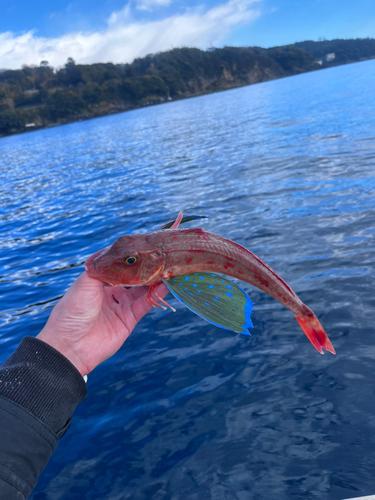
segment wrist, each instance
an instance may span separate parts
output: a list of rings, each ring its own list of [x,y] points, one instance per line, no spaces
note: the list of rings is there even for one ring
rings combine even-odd
[[[58,338],[56,335],[49,335],[48,331],[44,329],[35,337],[46,343],[52,347],[70,361],[71,364],[78,370],[82,377],[88,374],[90,370],[88,370],[87,366],[82,362],[76,350],[70,345],[63,340]]]
[[[40,420],[55,433],[58,434],[62,431],[77,405],[83,400],[87,392],[87,387],[81,375],[68,359],[51,346],[39,339],[26,336],[22,340],[16,350],[3,364],[0,368],[0,395],[18,404]]]

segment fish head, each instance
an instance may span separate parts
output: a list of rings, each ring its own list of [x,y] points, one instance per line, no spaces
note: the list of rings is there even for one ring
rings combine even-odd
[[[165,257],[163,253],[159,247],[152,247],[146,242],[145,235],[126,235],[119,238],[111,245],[93,254],[85,263],[86,272],[93,278],[104,282],[113,286],[122,285],[134,286],[149,285],[155,283],[159,280],[163,270]]]

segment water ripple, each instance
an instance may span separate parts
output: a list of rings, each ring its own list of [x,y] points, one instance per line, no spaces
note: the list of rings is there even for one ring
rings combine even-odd
[[[121,235],[154,230],[181,211],[210,215],[201,226],[245,245],[274,267],[320,318],[336,348],[337,356],[319,356],[307,341],[289,310],[258,290],[246,286],[254,302],[254,329],[250,338],[215,328],[172,301],[178,313],[152,311],[139,325],[120,352],[89,375],[89,395],[76,412],[73,424],[31,496],[32,500],[98,499],[119,500],[268,499],[270,494],[279,500],[302,499],[336,500],[375,493],[373,437],[375,429],[373,376],[375,354],[374,319],[375,209],[375,98],[370,83],[375,78],[375,61],[368,61],[97,119],[0,139],[0,284],[0,313],[2,360],[9,356],[24,334],[37,335],[55,303],[83,269],[83,260]]]

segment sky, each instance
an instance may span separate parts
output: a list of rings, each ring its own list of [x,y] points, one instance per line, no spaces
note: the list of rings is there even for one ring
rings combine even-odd
[[[17,69],[25,65],[39,65],[42,60],[47,60],[51,66],[58,68],[64,65],[68,57],[72,57],[77,63],[87,64],[97,62],[125,63],[146,55],[179,47],[197,47],[203,49],[226,46],[254,46],[269,47],[294,43],[299,41],[341,38],[375,38],[375,0],[190,0],[74,0],[0,0],[0,69]]]

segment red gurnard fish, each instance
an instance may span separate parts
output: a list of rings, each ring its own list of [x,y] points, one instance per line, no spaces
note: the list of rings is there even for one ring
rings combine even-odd
[[[298,297],[282,278],[259,258],[242,246],[221,236],[207,232],[200,228],[180,229],[178,224],[203,217],[199,216],[182,217],[181,211],[178,218],[153,232],[119,237],[113,244],[97,252],[86,261],[86,270],[89,276],[111,285],[137,286],[150,285],[147,299],[151,305],[159,305],[151,298],[158,284],[163,281],[175,297],[194,312],[215,325],[249,335],[248,328],[252,327],[251,319],[252,303],[248,295],[240,287],[221,276],[214,274],[218,273],[233,277],[248,283],[267,293],[282,303],[292,311],[302,329],[315,348],[323,354],[322,347],[335,355],[335,350],[316,316]],[[159,298],[162,303],[174,310],[167,302]]]

